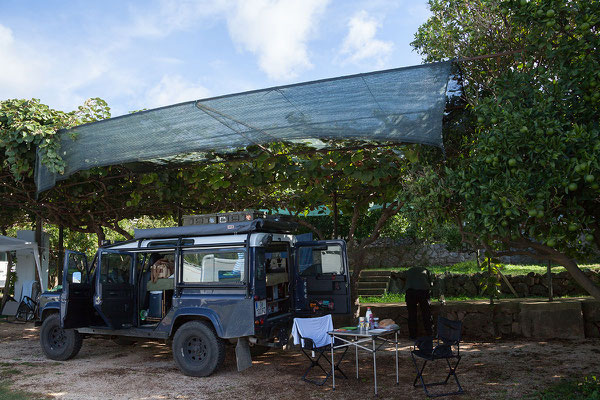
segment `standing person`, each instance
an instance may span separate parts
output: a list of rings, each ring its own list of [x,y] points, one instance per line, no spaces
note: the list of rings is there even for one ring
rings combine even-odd
[[[426,336],[432,336],[432,319],[430,305],[430,299],[431,277],[429,271],[423,267],[413,267],[406,271],[405,298],[408,311],[408,316],[409,338],[413,340],[417,338],[417,303],[421,311],[423,324]]]

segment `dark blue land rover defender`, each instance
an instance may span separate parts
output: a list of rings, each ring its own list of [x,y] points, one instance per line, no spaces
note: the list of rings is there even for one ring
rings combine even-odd
[[[295,316],[350,313],[350,285],[345,241],[339,240],[299,242],[293,234],[296,224],[274,218],[261,218],[248,221],[136,230],[133,240],[102,246],[90,264],[83,253],[66,251],[62,291],[42,293],[39,316],[41,348],[49,359],[66,360],[75,356],[81,348],[84,337],[90,335],[108,335],[119,343],[132,342],[139,338],[171,340],[174,360],[184,374],[192,376],[209,376],[224,362],[226,343],[237,343],[236,350],[239,370],[250,366],[250,354],[287,344],[292,320]]]

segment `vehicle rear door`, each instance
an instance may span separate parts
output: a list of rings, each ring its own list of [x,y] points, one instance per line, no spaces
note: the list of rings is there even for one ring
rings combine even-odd
[[[89,326],[90,320],[90,316],[93,311],[92,301],[93,293],[93,286],[91,280],[87,257],[84,253],[68,250],[65,253],[63,268],[62,291],[60,299],[60,313],[61,327],[66,328],[77,328]]]
[[[346,245],[344,240],[328,240],[327,241],[297,242],[294,249],[294,269],[293,274],[294,286],[293,297],[295,314],[300,315],[323,314],[344,314],[351,313],[350,284]]]
[[[135,317],[134,296],[134,281],[135,283],[134,270],[135,254],[121,251],[100,249],[98,256],[99,257],[98,264],[100,269],[96,275],[96,293],[94,297],[94,306],[108,327],[114,329],[129,328],[133,326]]]

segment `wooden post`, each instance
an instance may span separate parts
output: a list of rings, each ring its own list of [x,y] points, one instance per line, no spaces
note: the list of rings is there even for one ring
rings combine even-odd
[[[548,260],[547,269],[548,288],[549,294],[549,301],[553,301],[553,292],[552,279],[551,266],[551,262],[552,261]]]
[[[516,292],[514,288],[504,274],[498,269],[498,273],[500,276],[504,281],[509,288],[512,293],[515,297],[518,297],[518,295]]]

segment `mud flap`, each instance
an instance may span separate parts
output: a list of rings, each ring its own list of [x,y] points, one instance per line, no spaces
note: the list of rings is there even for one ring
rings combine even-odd
[[[237,343],[235,350],[236,356],[238,373],[252,366],[252,362],[250,348],[246,337],[239,337]]]

